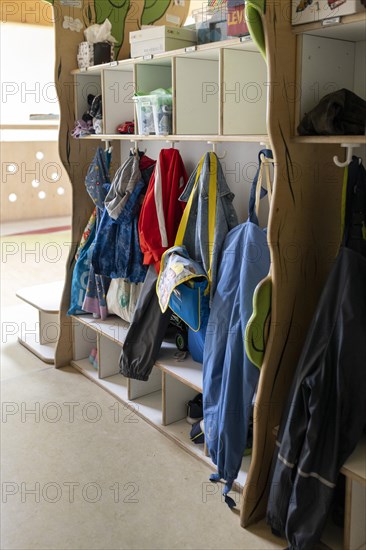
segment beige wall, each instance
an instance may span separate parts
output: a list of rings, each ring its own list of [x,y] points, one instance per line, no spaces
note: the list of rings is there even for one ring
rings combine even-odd
[[[8,141],[0,144],[1,168],[2,172],[1,177],[0,214],[2,222],[40,218],[44,217],[65,216],[71,214],[71,187],[68,176],[59,159],[57,141],[40,141],[16,142]],[[37,152],[41,152],[45,155],[41,161],[36,158]],[[56,181],[52,180],[52,175],[57,173],[60,178]],[[8,199],[12,195],[16,195],[17,200],[12,202]],[[33,180],[38,180],[39,184],[36,188],[32,184]],[[39,198],[39,192],[45,192],[45,198]],[[64,194],[58,194],[58,188],[63,188]],[[15,168],[15,172],[12,172],[12,164]]]

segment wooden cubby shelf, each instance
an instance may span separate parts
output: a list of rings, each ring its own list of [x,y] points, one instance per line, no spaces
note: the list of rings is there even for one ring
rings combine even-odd
[[[151,135],[147,136],[143,135],[126,134],[94,134],[77,139],[88,140],[95,140],[110,141],[114,140],[127,141],[154,141],[158,142],[162,141],[177,142],[181,141],[184,142],[208,142],[206,141],[215,142],[249,142],[256,143],[265,142],[267,143],[269,139],[268,135],[244,135],[242,136],[218,135]]]
[[[49,364],[53,364],[55,359],[55,351],[59,333],[59,324],[58,319],[63,286],[63,280],[50,283],[22,288],[16,292],[16,296],[23,301],[34,308],[38,313],[37,331],[28,331],[18,339],[20,343],[44,362]]]

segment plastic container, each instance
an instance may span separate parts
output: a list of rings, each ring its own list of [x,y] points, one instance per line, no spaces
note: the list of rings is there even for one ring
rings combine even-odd
[[[163,95],[151,95],[152,101],[155,132],[158,135],[172,135],[172,94],[165,94]]]
[[[149,95],[143,95],[139,96],[136,96],[133,98],[136,104],[137,115],[138,129],[138,135],[146,135],[155,134],[155,129],[153,109],[153,96]]]
[[[197,43],[202,44],[224,40],[232,37],[228,36],[227,27],[227,7],[225,3],[212,7],[205,6],[192,12],[192,16],[195,21],[195,24],[197,32]]]

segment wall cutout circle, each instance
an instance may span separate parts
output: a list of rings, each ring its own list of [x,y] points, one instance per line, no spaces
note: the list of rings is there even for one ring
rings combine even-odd
[[[61,196],[65,194],[65,190],[64,187],[58,187],[57,190],[57,194]]]
[[[9,194],[8,200],[13,203],[16,202],[17,198],[17,195],[14,193],[10,193],[12,194]]]
[[[38,194],[39,199],[43,200],[44,199],[46,198],[46,193],[44,191],[40,191]]]
[[[37,161],[38,160],[43,160],[44,156],[44,153],[42,151],[38,151],[36,154]]]
[[[11,163],[7,165],[7,172],[10,173],[15,173],[17,169],[16,165],[13,163]]]
[[[32,187],[34,188],[38,188],[40,184],[40,181],[36,179],[35,178],[32,182]]]

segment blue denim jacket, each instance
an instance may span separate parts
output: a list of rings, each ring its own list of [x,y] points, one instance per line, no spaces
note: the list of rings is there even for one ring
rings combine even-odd
[[[232,203],[234,195],[229,188],[224,175],[219,159],[217,157],[217,172],[216,176],[217,190],[216,220],[215,222],[214,243],[209,243],[208,232],[208,195],[210,172],[210,155],[214,155],[214,153],[206,153],[197,184],[197,189],[194,196],[183,241],[191,258],[200,263],[208,274],[210,255],[210,247],[213,246],[213,253],[211,269],[211,296],[213,295],[216,285],[216,278],[218,258],[227,233],[238,224],[237,214]],[[181,201],[187,202],[194,187],[195,182],[199,165],[198,165],[190,177],[186,187],[180,198]]]

